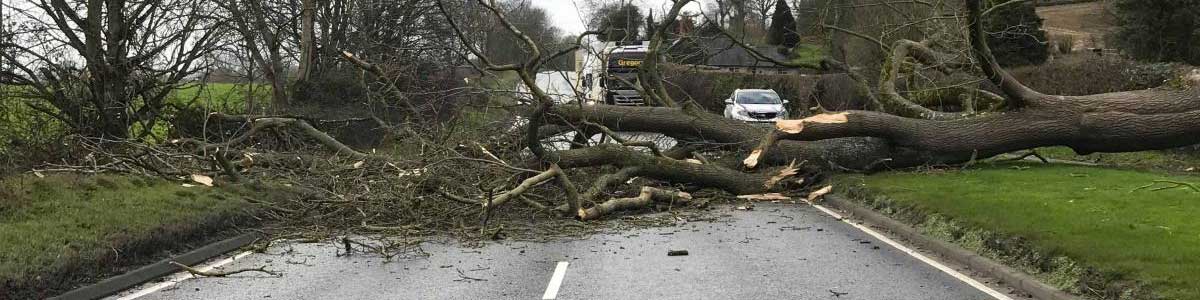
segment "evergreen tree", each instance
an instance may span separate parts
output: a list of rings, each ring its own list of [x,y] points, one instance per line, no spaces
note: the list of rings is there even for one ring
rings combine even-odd
[[[1035,6],[1030,1],[1000,8],[992,12],[987,18],[988,45],[993,52],[999,64],[1006,66],[1034,65],[1044,63],[1048,57],[1046,33],[1041,29],[1043,20],[1037,15]],[[1010,1],[1020,1],[1018,0],[1000,0],[993,3],[997,5]]]
[[[653,35],[655,30],[656,30],[656,26],[653,15],[653,10],[649,10],[647,14],[645,21],[645,32],[644,36],[648,39]]]
[[[1192,0],[1118,0],[1113,5],[1119,24],[1113,40],[1117,46],[1135,58],[1154,61],[1180,61],[1192,64],[1200,64],[1200,30],[1196,30],[1200,25],[1200,1]]]
[[[602,41],[636,41],[639,37],[639,32],[643,25],[643,17],[638,7],[631,3],[622,3],[618,4],[611,4],[601,7],[596,11],[594,19],[596,23],[594,27],[606,31],[597,37]]]
[[[796,20],[786,0],[778,0],[775,7],[768,33],[768,39],[767,43],[770,45],[776,45],[791,48],[795,47],[800,41],[800,37],[796,27]]]

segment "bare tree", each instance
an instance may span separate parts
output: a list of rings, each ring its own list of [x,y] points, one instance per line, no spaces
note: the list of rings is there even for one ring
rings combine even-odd
[[[28,18],[32,29],[23,38],[23,43],[8,42],[5,46],[16,51],[0,53],[7,60],[17,64],[13,72],[4,72],[0,77],[3,83],[31,87],[29,97],[43,100],[26,102],[32,108],[51,115],[81,132],[115,138],[128,138],[131,125],[141,125],[139,136],[146,136],[156,124],[165,106],[164,100],[184,79],[205,67],[204,57],[215,48],[215,36],[219,34],[216,21],[211,14],[213,7],[204,1],[188,0],[129,1],[123,0],[91,0],[76,2],[61,0],[42,0],[32,4],[33,10],[20,13]],[[76,61],[82,63],[82,68],[73,67]]]
[[[707,18],[715,21],[718,26],[726,26],[730,13],[729,5],[731,0],[714,0],[707,2],[707,11],[711,12],[712,16]]]
[[[748,2],[752,0],[728,0],[728,9],[730,9],[732,14],[729,20],[729,30],[740,37],[744,37],[746,33],[746,22],[749,11]]]
[[[753,17],[754,21],[757,21],[756,26],[756,31],[760,31],[765,33],[768,29],[769,21],[777,1],[775,0],[746,0],[747,10],[754,14]]]
[[[265,78],[271,85],[273,105],[279,106],[289,104],[289,90],[287,86],[288,81],[285,63],[285,29],[292,22],[286,22],[293,16],[287,12],[288,4],[275,1],[237,0],[221,0],[216,2],[227,13],[232,27],[241,37],[242,45],[261,69]]]
[[[9,43],[11,38],[7,30],[10,17],[6,16],[5,11],[6,6],[3,0],[0,0],[0,45],[4,44]],[[0,59],[0,71],[9,71],[8,63],[5,62],[5,59]],[[0,46],[0,52],[4,52],[8,50],[7,47]]]

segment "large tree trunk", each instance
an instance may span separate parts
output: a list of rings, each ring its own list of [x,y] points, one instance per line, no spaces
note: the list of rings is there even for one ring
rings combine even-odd
[[[1193,88],[1184,90],[1157,89],[1082,96],[1044,95],[1025,86],[999,67],[986,45],[981,24],[974,22],[971,28],[972,47],[986,76],[1008,96],[1009,111],[972,114],[932,114],[927,110],[901,116],[871,111],[849,111],[824,114],[801,120],[779,121],[773,130],[759,128],[696,109],[648,107],[577,106],[555,105],[548,113],[555,116],[546,120],[563,125],[594,122],[618,131],[658,132],[676,139],[718,145],[726,149],[749,153],[744,165],[750,169],[762,165],[778,165],[793,161],[805,161],[833,169],[870,170],[884,168],[901,168],[932,164],[951,164],[986,158],[1009,152],[1047,146],[1067,146],[1082,154],[1097,152],[1122,152],[1172,148],[1200,142],[1200,89]],[[980,5],[971,0],[968,6],[972,20],[979,20]],[[928,49],[911,42],[911,53],[920,60]]]
[[[1124,152],[1163,149],[1200,143],[1200,89],[1193,87],[1182,89],[1163,88],[1082,96],[1045,95],[1023,85],[999,66],[987,46],[980,16],[980,1],[967,0],[971,21],[971,44],[985,74],[1009,96],[1011,111],[993,113],[953,120],[937,120],[910,118],[870,111],[851,111],[819,115],[805,119],[777,122],[775,131],[766,135],[763,144],[753,153],[772,152],[769,147],[774,140],[814,141],[850,137],[872,137],[884,139],[895,148],[911,149],[927,156],[951,160],[967,158],[984,158],[1007,152],[1045,146],[1067,146],[1082,154],[1097,152]],[[761,159],[752,153],[745,163],[750,168]]]
[[[655,132],[683,141],[692,141],[717,145],[727,150],[747,152],[754,150],[769,129],[726,118],[704,111],[678,108],[646,107],[556,105],[548,113],[553,116],[547,120],[560,124],[579,123],[585,120],[603,125],[617,131],[644,132]],[[928,164],[945,163],[969,159],[969,155],[965,157],[935,157],[907,149],[895,147],[883,139],[871,137],[852,137],[808,142],[782,141],[774,144],[774,148],[763,159],[764,164],[779,165],[797,161],[831,169],[867,170],[885,167],[907,167]]]
[[[610,166],[635,169],[629,176],[642,176],[670,182],[717,188],[739,195],[764,193],[779,188],[774,184],[767,184],[777,174],[773,172],[748,174],[733,169],[711,164],[702,164],[664,157],[651,156],[631,148],[612,144],[607,144],[586,148],[554,152],[554,157],[549,159],[563,168],[577,168],[601,166]]]

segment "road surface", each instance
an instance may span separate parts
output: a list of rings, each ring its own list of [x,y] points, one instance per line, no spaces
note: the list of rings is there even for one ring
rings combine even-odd
[[[262,266],[285,273],[280,278],[253,274],[228,278],[190,278],[175,284],[149,284],[114,297],[149,299],[963,299],[996,299],[986,293],[810,206],[794,204],[759,204],[750,211],[721,206],[713,211],[716,221],[686,222],[672,226],[593,235],[584,239],[537,242],[499,241],[477,248],[463,247],[453,243],[427,243],[423,247],[430,256],[385,262],[380,258],[365,254],[337,257],[338,246],[328,243],[274,245],[266,254],[247,254],[222,267],[227,270]],[[688,250],[687,256],[667,256],[669,250]]]

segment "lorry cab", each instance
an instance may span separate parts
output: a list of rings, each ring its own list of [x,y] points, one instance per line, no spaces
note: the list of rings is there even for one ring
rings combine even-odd
[[[637,106],[646,105],[643,97],[634,87],[637,81],[637,73],[648,52],[648,42],[638,41],[625,43],[606,42],[578,50],[576,57],[576,78],[580,83],[576,86],[581,90],[587,104],[602,104],[629,106]]]

